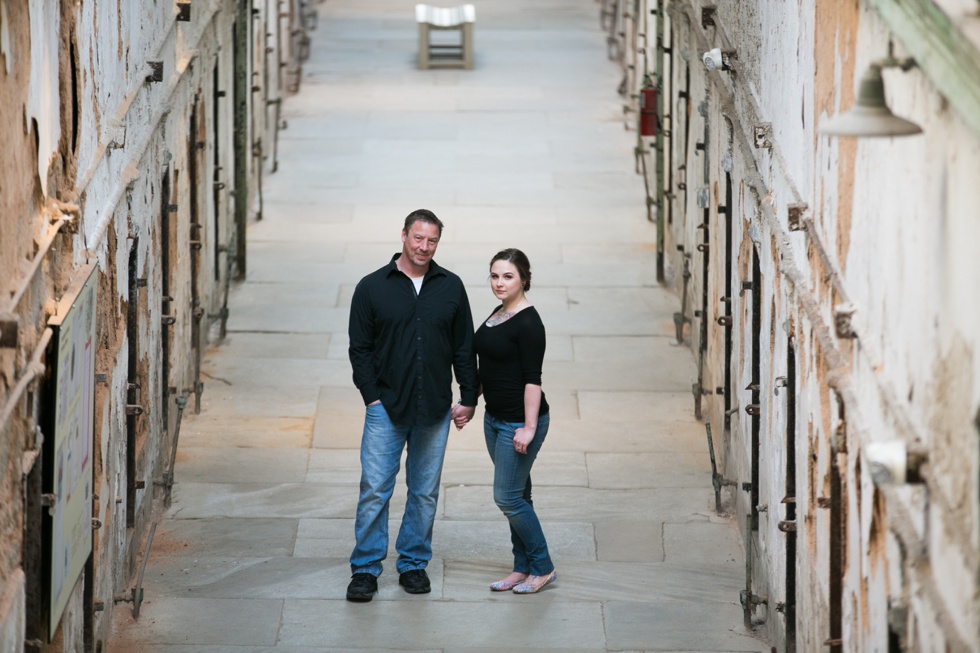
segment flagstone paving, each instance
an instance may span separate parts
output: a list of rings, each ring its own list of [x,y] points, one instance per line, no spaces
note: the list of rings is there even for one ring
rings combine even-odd
[[[299,94],[284,101],[276,173],[265,175],[263,219],[248,228],[248,280],[232,288],[227,340],[207,352],[202,414],[183,418],[172,505],[158,527],[146,568],[140,620],[133,622],[128,605],[116,605],[111,653],[321,653],[410,651],[440,653],[662,651],[762,651],[768,648],[744,628],[738,597],[744,582],[744,560],[733,521],[715,514],[704,426],[694,419],[690,387],[696,375],[691,351],[674,343],[672,315],[680,301],[655,283],[655,228],[646,218],[642,180],[633,169],[634,134],[623,129],[618,67],[608,60],[595,0],[494,0],[477,4],[475,70],[417,70],[413,1],[330,0],[318,5],[319,21]],[[552,407],[552,427],[534,470],[535,500],[559,572],[559,581],[535,597],[489,592],[487,584],[510,571],[508,525],[492,501],[492,469],[481,435],[482,407],[471,426],[451,434],[433,543],[432,594],[411,596],[399,588],[391,557],[376,600],[362,605],[345,601],[359,472],[358,449],[363,409],[347,359],[347,314],[353,285],[399,250],[403,216],[419,206],[433,209],[447,225],[435,259],[464,278],[477,322],[496,305],[486,283],[489,258],[504,246],[520,247],[532,260],[535,281],[530,295],[549,330],[543,385]],[[392,505],[391,531],[396,532],[405,502],[401,478]]]

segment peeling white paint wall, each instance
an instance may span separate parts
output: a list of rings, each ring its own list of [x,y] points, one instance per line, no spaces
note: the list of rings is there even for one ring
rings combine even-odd
[[[174,3],[155,0],[87,1],[71,6],[39,0],[21,6],[0,0],[0,52],[18,84],[3,88],[38,125],[38,177],[45,193],[80,206],[72,234],[63,231],[32,279],[10,278],[10,286],[30,285],[19,307],[19,350],[0,349],[0,394],[19,378],[44,325],[46,306],[63,292],[77,265],[93,258],[98,262],[100,289],[95,420],[99,456],[92,516],[102,525],[96,530],[94,573],[78,580],[52,643],[39,645],[43,653],[104,649],[115,610],[133,609],[113,599],[130,588],[152,517],[153,501],[162,499],[158,483],[167,471],[177,418],[176,398],[200,388],[196,360],[224,313],[225,287],[235,269],[235,200],[241,198],[244,222],[255,220],[261,169],[270,162],[257,154],[244,158],[244,185],[234,194],[236,138],[248,154],[257,139],[275,140],[279,127],[267,102],[284,94],[279,67],[299,71],[296,55],[267,45],[290,42],[296,30],[298,3],[264,3],[264,13],[245,13],[248,27],[236,33],[253,47],[241,66],[241,79],[252,80],[251,72],[275,71],[255,89],[245,88],[245,115],[235,115],[235,25],[240,4],[233,0],[193,1],[189,21],[177,21]],[[0,159],[0,184],[8,211],[0,212],[4,273],[27,269],[11,261],[29,261],[37,252],[33,227],[49,228],[34,198],[34,141],[30,133],[10,140],[15,150]],[[0,644],[3,651],[22,649],[25,638],[46,638],[25,588],[24,572],[18,564],[25,541],[40,547],[40,525],[25,517],[22,502],[4,500],[2,575],[5,579],[0,598]],[[33,441],[40,414],[46,414],[45,393],[36,392],[33,401],[20,401],[11,419],[2,426],[2,461],[18,461]],[[104,608],[91,618],[94,641],[86,642],[84,591],[86,582]],[[19,475],[0,475],[3,497],[23,497],[25,480]],[[133,402],[144,410],[136,419],[136,448],[129,449],[126,406]],[[129,337],[135,338],[137,379],[130,378]],[[64,140],[59,129],[63,118],[72,121],[77,137]],[[162,62],[162,80],[150,81],[151,62]],[[135,254],[134,295],[130,295],[130,251]],[[126,457],[135,453],[135,473],[129,476]],[[135,330],[127,328],[128,308],[134,308]],[[170,259],[165,271],[163,251],[169,243]],[[20,108],[0,107],[20,119]],[[169,178],[169,193],[162,193],[164,177]],[[41,584],[40,579],[26,579],[27,587]],[[161,287],[166,270],[170,288]],[[163,233],[164,217],[172,227]]]
[[[38,171],[42,192],[47,196],[48,170],[52,159],[57,153],[57,145],[61,136],[59,108],[60,104],[58,81],[59,77],[59,58],[60,8],[58,4],[43,0],[30,0],[31,47],[30,58],[31,63],[30,82],[27,109],[27,129],[31,129],[31,119],[37,122],[38,156]]]
[[[836,139],[817,134],[818,123],[854,103],[852,84],[871,61],[903,50],[875,11],[847,4],[760,2],[718,6],[705,22],[701,3],[676,0],[669,4],[674,58],[665,101],[669,115],[673,221],[667,231],[668,281],[685,296],[692,354],[700,361],[701,327],[707,328],[703,392],[725,385],[725,330],[716,323],[720,296],[728,294],[734,319],[731,429],[724,431],[723,399],[710,391],[697,400],[723,447],[726,478],[748,483],[752,469],[751,424],[744,406],[756,400],[747,385],[759,383],[758,530],[749,533],[753,593],[767,600],[750,612],[757,625],[767,631],[776,650],[786,650],[789,627],[785,613],[788,571],[796,570],[796,650],[821,650],[833,632],[832,606],[840,607],[840,651],[881,651],[897,638],[908,651],[980,650],[980,423],[980,303],[975,285],[980,276],[980,139],[919,69],[884,71],[890,108],[922,126],[924,134],[910,138]],[[871,479],[866,444],[903,441],[911,452],[911,482],[878,487]],[[796,355],[796,422],[789,425],[785,391],[776,394],[777,380],[786,375],[790,338]],[[699,55],[711,47],[733,50],[732,71],[707,72]],[[797,562],[792,570],[786,558],[786,496],[794,497]],[[854,304],[854,340],[835,333],[835,309],[845,301]],[[732,252],[725,254],[725,169],[732,173]],[[748,491],[731,494],[731,506],[744,531],[754,510]],[[803,203],[804,230],[790,231],[788,205]],[[768,123],[772,148],[753,146],[753,129]],[[759,258],[762,286],[745,290],[739,285],[751,280],[753,254]],[[762,328],[757,341],[752,334],[752,300],[759,296]],[[842,520],[843,549],[835,552],[830,539],[835,518]],[[842,510],[832,508],[834,469],[840,472]],[[701,225],[709,230],[707,276],[702,272]],[[707,183],[712,192],[708,214],[697,204],[697,191]],[[841,592],[834,592],[830,580],[833,561],[839,560]],[[795,461],[796,486],[786,485],[787,454]],[[682,285],[683,257],[690,257],[691,282]],[[786,428],[795,428],[795,450],[786,451]],[[735,144],[727,147],[727,119],[735,124]],[[733,275],[733,288],[724,288],[727,258]],[[759,374],[752,373],[753,349],[760,353]],[[679,97],[690,72],[689,98]],[[696,315],[707,288],[706,314]]]

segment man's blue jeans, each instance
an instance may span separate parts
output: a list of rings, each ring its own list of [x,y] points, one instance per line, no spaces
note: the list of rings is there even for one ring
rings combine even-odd
[[[362,473],[355,525],[356,544],[350,558],[352,573],[369,573],[378,577],[383,570],[382,561],[387,557],[389,502],[393,492],[402,454],[407,444],[406,477],[408,491],[405,512],[396,542],[398,557],[396,567],[399,572],[425,568],[432,556],[431,541],[450,422],[449,410],[443,420],[431,426],[401,426],[393,424],[382,404],[367,406],[360,452]]]
[[[523,423],[503,422],[486,413],[484,423],[484,429],[487,448],[494,465],[494,485],[493,492],[495,503],[509,520],[514,559],[513,571],[540,576],[548,575],[554,568],[540,523],[534,511],[531,499],[532,486],[530,472],[534,461],[546,437],[550,422],[548,414],[539,418],[535,436],[524,454],[515,452],[513,441],[516,429],[523,427]]]

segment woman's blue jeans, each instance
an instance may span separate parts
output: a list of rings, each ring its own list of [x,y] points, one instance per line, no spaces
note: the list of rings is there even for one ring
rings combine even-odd
[[[405,510],[396,542],[398,556],[396,567],[399,572],[425,568],[432,556],[431,541],[451,416],[448,410],[444,419],[434,425],[424,426],[400,426],[392,423],[381,403],[367,406],[360,452],[361,468],[360,494],[356,513],[355,532],[356,543],[350,559],[352,573],[369,573],[378,577],[383,569],[382,562],[387,556],[389,540],[388,531],[389,504],[399,470],[402,453],[407,445],[406,478],[408,491]]]
[[[509,520],[514,559],[513,571],[540,576],[549,574],[554,568],[540,523],[532,505],[531,496],[532,485],[530,475],[531,468],[548,432],[550,416],[546,415],[539,418],[535,436],[524,454],[515,452],[513,439],[516,430],[525,424],[499,420],[486,413],[484,423],[484,429],[487,448],[494,465],[494,484],[493,491],[495,503]]]

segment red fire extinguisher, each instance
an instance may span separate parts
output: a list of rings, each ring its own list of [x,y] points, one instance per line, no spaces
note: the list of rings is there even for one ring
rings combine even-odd
[[[642,87],[639,92],[639,130],[641,136],[656,136],[658,120],[657,117],[657,87],[652,77],[647,76]]]

